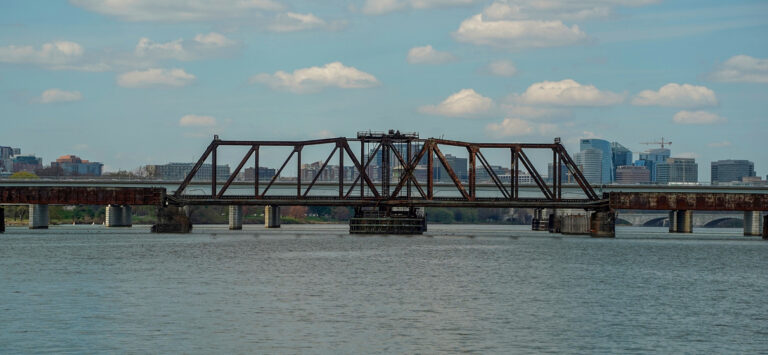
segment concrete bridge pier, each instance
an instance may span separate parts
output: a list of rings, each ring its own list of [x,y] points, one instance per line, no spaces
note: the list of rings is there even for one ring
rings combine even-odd
[[[2,207],[0,207],[0,233],[4,233],[5,231],[5,225],[4,208]]]
[[[613,211],[594,211],[590,218],[590,233],[591,237],[600,238],[615,238],[615,231],[616,213]]]
[[[669,215],[669,233],[692,233],[693,217],[693,211],[689,210],[672,210]]]
[[[46,204],[29,204],[29,229],[47,229],[49,222],[49,206]]]
[[[192,224],[189,218],[189,209],[185,207],[169,206],[158,207],[157,214],[157,223],[153,225],[151,231],[154,233],[189,233],[192,229]]]
[[[768,215],[764,215],[766,216],[763,216],[763,232],[762,237],[764,240],[768,240]]]
[[[106,207],[105,224],[106,227],[128,227],[132,226],[132,211],[131,206],[127,205],[109,205]]]
[[[264,213],[265,227],[268,228],[280,228],[280,206],[271,205],[267,205],[264,209]]]
[[[242,230],[243,221],[242,210],[242,206],[238,205],[229,205],[229,230]]]
[[[549,231],[549,219],[550,213],[548,209],[534,209],[534,215],[532,221],[532,230],[537,231]]]
[[[744,211],[744,236],[760,236],[763,231],[762,225],[763,221],[762,211]]]
[[[591,223],[589,214],[585,211],[581,210],[582,211],[575,211],[567,212],[562,215],[558,216],[559,222],[560,233],[564,234],[585,235],[589,235],[591,232]]]

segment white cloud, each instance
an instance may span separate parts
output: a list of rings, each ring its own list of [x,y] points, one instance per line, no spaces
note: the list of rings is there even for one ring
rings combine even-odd
[[[193,40],[203,46],[220,48],[232,46],[237,43],[221,34],[215,32],[211,32],[207,34],[197,34]]]
[[[513,76],[517,73],[517,69],[514,64],[510,61],[506,60],[498,60],[492,62],[488,64],[486,68],[487,72],[493,75],[505,77],[509,77]]]
[[[151,56],[161,58],[173,58],[183,60],[188,59],[190,55],[183,49],[182,39],[180,39],[164,43],[153,42],[147,38],[141,38],[135,48],[135,55],[140,57]]]
[[[640,106],[654,106],[677,107],[700,107],[715,106],[719,103],[713,90],[706,87],[687,84],[670,83],[663,86],[657,91],[645,90],[636,95],[632,100],[632,104]]]
[[[501,123],[491,123],[486,126],[486,131],[489,136],[496,138],[531,135],[535,130],[532,124],[527,121],[517,118],[505,118]]]
[[[344,26],[346,22],[340,21],[336,21],[329,23],[311,13],[303,14],[291,12],[286,12],[277,15],[274,21],[266,27],[271,31],[278,32],[294,32],[298,31],[319,29],[334,30],[338,29]]]
[[[34,64],[49,67],[54,69],[58,67],[70,64],[82,57],[84,51],[81,45],[77,43],[68,41],[58,41],[43,44],[39,49],[32,46],[17,46],[13,45],[0,47],[0,62],[8,63],[27,64]]]
[[[709,143],[708,146],[709,147],[718,148],[727,147],[731,146],[731,142],[726,140],[725,141],[713,142]]]
[[[673,121],[678,124],[694,124],[701,125],[721,123],[727,121],[726,119],[714,113],[703,111],[687,111],[683,110],[675,114],[673,118]]]
[[[604,18],[612,15],[614,6],[641,6],[656,3],[661,0],[587,0],[583,1],[561,0],[516,0],[512,1],[498,0],[487,7],[482,13],[489,19],[495,20],[526,19],[554,19],[570,21],[581,21],[596,18]]]
[[[361,10],[363,13],[371,15],[379,15],[410,8],[417,9],[422,9],[452,6],[463,6],[470,5],[478,1],[476,0],[366,0]]]
[[[155,86],[164,86],[179,87],[189,85],[195,78],[195,76],[186,72],[182,69],[168,69],[152,68],[150,69],[133,71],[121,74],[117,78],[117,82],[119,86],[130,88],[139,88]]]
[[[53,88],[55,89],[49,89],[44,91],[39,99],[39,102],[47,104],[49,103],[64,102],[69,102],[78,101],[82,99],[82,94],[78,91],[67,91]]]
[[[489,98],[483,96],[477,93],[472,89],[463,89],[458,92],[453,94],[437,105],[433,105],[423,106],[419,108],[420,112],[428,114],[456,117],[467,117],[487,113],[493,106],[493,101]]]
[[[588,36],[575,25],[568,27],[560,21],[520,20],[485,20],[482,14],[477,14],[463,21],[453,35],[456,40],[477,45],[486,45],[499,48],[514,49],[533,47],[549,47],[570,45],[584,42]]]
[[[205,1],[169,0],[70,0],[71,3],[87,10],[110,16],[114,16],[127,21],[162,21],[169,22],[192,21],[203,21],[253,17],[259,15],[259,11],[275,11],[283,9],[283,5],[271,0],[227,0]]]
[[[624,95],[607,91],[602,91],[591,85],[583,85],[571,79],[567,79],[557,82],[547,81],[531,84],[523,94],[519,95],[516,99],[519,103],[530,105],[580,106],[608,106],[621,103],[624,99]]]
[[[213,127],[217,125],[217,121],[215,117],[210,116],[206,116],[196,115],[189,114],[181,117],[179,121],[179,125],[185,127]]]
[[[231,47],[235,46],[236,42],[216,32],[212,32],[207,34],[197,34],[193,40],[187,40],[179,39],[167,42],[155,42],[147,38],[141,38],[135,47],[134,54],[140,58],[152,60],[173,59],[185,61],[214,56]]]
[[[452,61],[456,58],[452,54],[435,50],[430,44],[422,47],[415,47],[410,49],[407,56],[407,61],[412,64],[439,64]]]
[[[710,80],[721,82],[765,83],[768,83],[768,59],[762,59],[744,55],[736,55],[725,62],[709,75]]]
[[[366,88],[372,87],[379,84],[378,80],[371,74],[361,71],[353,67],[348,67],[339,62],[333,62],[320,67],[313,67],[298,69],[290,73],[279,71],[273,74],[262,73],[251,77],[250,82],[266,84],[274,89],[286,90],[296,93],[314,92],[327,87],[334,87],[347,89]]]

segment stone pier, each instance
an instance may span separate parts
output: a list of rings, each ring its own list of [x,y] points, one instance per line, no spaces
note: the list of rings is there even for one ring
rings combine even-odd
[[[105,224],[106,227],[132,227],[132,211],[131,206],[127,205],[109,205],[106,207]]]
[[[669,233],[692,233],[693,211],[689,210],[675,210],[670,212],[669,217]]]
[[[269,205],[264,207],[264,219],[266,228],[280,228],[280,206]]]
[[[46,204],[29,204],[29,229],[47,229],[49,224],[49,206]]]
[[[763,234],[763,220],[762,211],[744,211],[744,236],[759,236]]]
[[[170,206],[166,206],[162,207],[158,207],[157,216],[158,224],[153,225],[151,231],[154,233],[189,233],[192,229],[192,224],[188,215],[188,209],[184,207]]]
[[[592,237],[603,238],[615,238],[615,229],[616,213],[612,211],[596,211],[591,214],[590,221],[591,227],[590,233]]]
[[[585,235],[589,235],[591,232],[591,223],[589,214],[582,210],[581,213],[570,213],[559,216],[560,233],[564,234]]]
[[[229,205],[229,230],[242,230],[243,221],[242,210],[242,206],[236,205]]]

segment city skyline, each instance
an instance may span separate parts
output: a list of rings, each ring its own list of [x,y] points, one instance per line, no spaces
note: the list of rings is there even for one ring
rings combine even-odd
[[[768,27],[768,5],[754,0],[723,5],[717,1],[676,2],[646,1],[595,1],[592,8],[571,4],[552,11],[527,2],[457,1],[390,2],[370,1],[322,3],[295,1],[267,1],[247,3],[221,1],[217,9],[186,8],[183,2],[169,2],[167,9],[142,1],[124,4],[79,0],[46,3],[6,2],[0,18],[0,82],[3,122],[0,145],[19,147],[48,161],[67,153],[105,163],[104,171],[129,170],[142,165],[194,161],[216,132],[224,139],[301,139],[332,136],[353,136],[356,131],[396,129],[471,141],[548,142],[559,135],[572,155],[577,152],[580,138],[599,138],[620,143],[636,153],[646,149],[639,144],[665,136],[673,140],[672,157],[694,157],[700,166],[699,181],[709,181],[709,162],[728,159],[753,160],[758,177],[768,173],[760,154],[768,145],[759,133],[768,131],[765,118],[768,75],[768,49],[763,43]],[[542,32],[543,24],[555,32]],[[503,30],[488,33],[494,25]]]

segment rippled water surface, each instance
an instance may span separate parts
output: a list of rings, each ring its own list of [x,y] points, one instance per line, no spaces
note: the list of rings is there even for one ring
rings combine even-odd
[[[701,229],[692,235],[671,235],[655,228],[619,228],[617,239],[597,239],[532,232],[521,226],[431,226],[428,235],[416,237],[379,236],[355,237],[347,235],[345,226],[288,226],[276,231],[248,225],[244,231],[230,232],[224,227],[197,226],[191,235],[154,235],[145,227],[106,229],[102,227],[55,227],[43,232],[11,227],[0,238],[0,353],[56,352],[203,353],[428,353],[440,352],[519,353],[565,352],[576,353],[676,352],[695,353],[768,353],[768,241],[740,236],[741,230]]]

